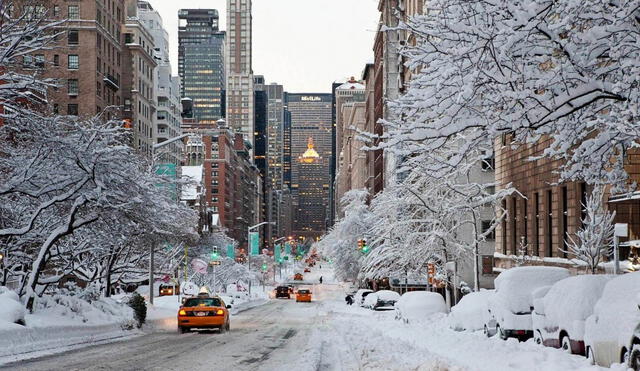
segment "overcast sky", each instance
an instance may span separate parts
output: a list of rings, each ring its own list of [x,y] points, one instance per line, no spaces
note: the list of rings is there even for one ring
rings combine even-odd
[[[377,8],[378,0],[253,0],[253,73],[264,75],[267,83],[276,82],[283,84],[288,92],[330,92],[332,81],[346,81],[351,75],[360,79],[365,63],[373,61],[373,42],[379,15]],[[226,30],[226,0],[148,0],[160,13],[163,18],[164,25],[170,35],[170,49],[174,74],[177,74],[177,11],[181,8],[214,8],[220,12],[221,29]]]

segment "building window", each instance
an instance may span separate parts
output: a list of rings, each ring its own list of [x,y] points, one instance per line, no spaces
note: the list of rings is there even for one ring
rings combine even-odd
[[[77,5],[69,5],[68,8],[68,19],[80,19],[80,15],[79,6]]]
[[[563,257],[567,259],[568,239],[568,191],[567,186],[563,186],[562,189],[562,235]]]
[[[77,55],[68,55],[68,69],[73,70],[75,70],[79,69],[79,56]]]
[[[36,54],[34,57],[35,66],[39,68],[44,68],[45,64],[45,56],[42,54]]]
[[[495,273],[493,273],[494,261],[494,257],[490,255],[483,255],[482,258],[482,274],[485,275],[491,275]]]
[[[78,114],[78,104],[68,104],[67,110],[67,114],[70,115],[77,116]]]
[[[539,193],[536,192],[534,195],[534,231],[533,236],[535,236],[534,247],[535,255],[538,256],[540,255],[540,232],[539,228],[540,224],[540,214],[539,197]]]
[[[78,30],[70,30],[68,33],[68,44],[71,45],[78,45],[79,43],[79,34]]]
[[[60,7],[56,5],[56,6],[53,7],[53,15],[54,17],[58,17],[60,14]]]
[[[60,58],[58,54],[55,54],[53,57],[53,65],[55,66],[59,66],[60,62]]]
[[[491,228],[492,224],[493,223],[489,220],[483,220],[481,223],[481,233],[486,233]],[[492,232],[487,235],[486,239],[491,241],[495,240],[495,228]]]
[[[66,82],[68,82],[67,86],[68,88],[68,94],[71,95],[75,95],[77,96],[79,92],[78,91],[78,80],[76,79],[70,79]]]
[[[33,64],[33,57],[30,55],[25,55],[23,58],[23,66],[26,67],[31,67]]]
[[[55,103],[54,105],[53,103],[53,114],[58,115],[59,113],[59,104]]]

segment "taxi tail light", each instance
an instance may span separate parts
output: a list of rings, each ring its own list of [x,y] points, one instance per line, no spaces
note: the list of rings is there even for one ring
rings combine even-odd
[[[220,309],[216,311],[216,314],[219,315],[223,315],[224,313],[225,312],[221,309]]]
[[[186,315],[186,311],[184,309],[180,309],[182,310],[179,310],[179,315],[185,316]]]

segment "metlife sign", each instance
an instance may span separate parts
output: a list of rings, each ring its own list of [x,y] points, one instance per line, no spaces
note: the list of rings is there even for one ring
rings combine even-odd
[[[301,93],[297,94],[293,93],[288,93],[286,99],[288,103],[296,103],[294,102],[303,103],[332,103],[332,98],[331,94],[325,94]]]

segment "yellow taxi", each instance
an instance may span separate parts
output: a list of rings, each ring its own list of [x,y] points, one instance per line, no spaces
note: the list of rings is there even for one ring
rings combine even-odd
[[[311,296],[312,298],[311,291],[307,289],[306,289],[299,289],[296,294],[296,302],[311,302]]]
[[[178,328],[181,333],[185,333],[193,329],[208,329],[215,328],[220,330],[220,332],[229,331],[230,327],[228,310],[231,306],[225,304],[223,300],[219,297],[200,294],[196,297],[188,298],[183,303],[178,312]]]

